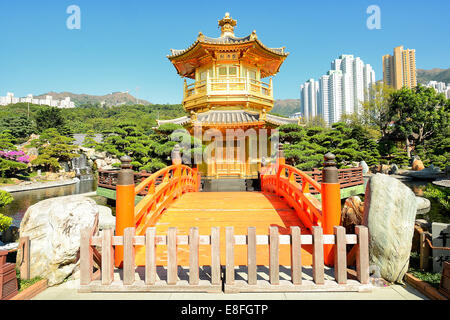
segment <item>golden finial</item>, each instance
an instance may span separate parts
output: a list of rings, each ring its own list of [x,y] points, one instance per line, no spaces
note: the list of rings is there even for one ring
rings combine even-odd
[[[250,39],[253,40],[257,39],[256,30],[252,30],[254,31],[251,33]]]
[[[219,27],[221,27],[221,37],[229,35],[234,36],[234,27],[236,26],[237,22],[236,20],[232,19],[229,13],[227,11],[223,19],[218,21]]]
[[[199,32],[197,39],[197,40],[201,41],[204,40],[204,36],[202,32]]]

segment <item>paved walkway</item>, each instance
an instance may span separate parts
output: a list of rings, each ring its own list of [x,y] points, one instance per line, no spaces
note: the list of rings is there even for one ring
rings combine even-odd
[[[33,300],[429,300],[426,297],[416,290],[409,286],[393,285],[388,287],[374,288],[372,292],[365,293],[351,292],[339,292],[289,293],[250,293],[228,294],[221,293],[217,294],[201,293],[78,293],[77,289],[78,285],[78,280],[73,280],[56,287],[49,288],[35,297]]]

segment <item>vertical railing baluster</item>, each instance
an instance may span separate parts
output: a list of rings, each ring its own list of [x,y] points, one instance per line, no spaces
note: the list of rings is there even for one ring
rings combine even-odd
[[[189,251],[190,249],[189,257],[190,261],[189,274],[189,285],[199,285],[199,231],[198,227],[194,227],[190,229],[189,242]]]
[[[235,273],[234,266],[234,246],[235,242],[234,233],[234,227],[226,227],[226,284],[234,284]]]
[[[270,258],[269,262],[270,282],[271,285],[279,285],[279,234],[278,227],[272,226],[270,228],[270,235],[269,252]]]
[[[177,229],[172,227],[168,229],[167,244],[168,258],[167,283],[170,285],[174,285],[178,282],[177,267]]]
[[[302,275],[301,254],[301,231],[300,227],[296,226],[291,226],[291,280],[294,285],[302,285]]]
[[[145,282],[147,285],[151,285],[155,284],[156,280],[156,237],[156,227],[150,227],[152,228],[147,228],[146,232],[145,247]]]
[[[81,230],[80,249],[80,285],[89,285],[92,280],[93,272],[93,249],[90,244],[91,234],[91,228],[86,228]],[[21,253],[24,255],[24,252]]]
[[[107,229],[102,231],[102,257],[101,276],[102,280],[101,281],[102,285],[110,285],[114,278],[114,251],[112,243],[112,238],[113,236],[112,229]]]
[[[211,230],[211,281],[213,285],[219,285],[221,280],[221,275],[220,252],[220,228],[218,227],[212,227]]]
[[[257,283],[257,275],[256,252],[256,228],[254,227],[248,227],[247,255],[248,275],[248,284],[251,285],[256,285]]]
[[[315,226],[313,228],[313,277],[315,284],[320,285],[324,284],[324,260],[323,237],[323,232],[321,227]]]
[[[364,226],[355,226],[355,232],[357,235],[358,240],[356,258],[357,277],[361,284],[368,284],[369,280],[369,263],[368,240],[368,228]]]
[[[335,275],[335,279],[338,284],[347,284],[347,265],[346,242],[346,235],[345,228],[341,226],[334,226],[335,244],[334,263]]]
[[[123,269],[123,281],[124,285],[132,285],[135,280],[135,249],[134,245],[135,227],[131,228],[127,228],[124,230],[123,243],[124,250]]]

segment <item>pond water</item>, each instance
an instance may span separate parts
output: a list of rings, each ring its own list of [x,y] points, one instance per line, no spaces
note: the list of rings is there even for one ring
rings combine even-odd
[[[96,190],[97,186],[97,181],[95,180],[83,180],[75,184],[64,186],[21,192],[11,193],[14,199],[13,202],[1,209],[0,212],[13,218],[13,225],[18,226],[28,208],[38,202],[49,198],[80,194],[91,192]]]
[[[425,214],[417,215],[416,219],[424,219],[430,222],[450,223],[450,215],[443,206],[433,199],[429,199],[431,203],[431,207],[429,212]],[[424,196],[424,192],[429,185],[433,185],[431,181],[414,180],[409,180],[407,181],[401,181],[406,185],[414,192],[416,196],[423,197],[427,198]]]

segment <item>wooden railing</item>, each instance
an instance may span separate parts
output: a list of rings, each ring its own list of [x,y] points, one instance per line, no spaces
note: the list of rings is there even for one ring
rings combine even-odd
[[[322,193],[321,185],[310,176],[300,170],[288,165],[282,164],[278,165],[274,165],[262,171],[261,178],[261,191],[275,194],[284,198],[295,211],[306,228],[312,230],[313,226],[322,226],[323,220],[321,201],[312,196],[310,190],[315,190],[316,193]]]
[[[271,83],[267,83],[249,78],[237,77],[227,77],[223,78],[209,78],[205,80],[201,80],[190,84],[186,84],[184,88],[184,98],[186,98],[197,95],[210,94],[224,94],[224,92],[243,92],[254,93],[265,96],[273,97],[273,92]]]
[[[167,167],[153,174],[140,183],[135,189],[135,195],[145,194],[144,198],[136,205],[134,214],[136,230],[137,234],[141,235],[147,227],[151,226],[156,222],[163,211],[168,208],[173,201],[180,197],[183,193],[190,192],[196,192],[199,188],[199,180],[196,170],[184,165],[179,164]]]
[[[368,233],[367,227],[356,226],[356,235],[346,235],[344,227],[335,227],[333,235],[324,235],[320,227],[313,227],[313,234],[302,235],[299,227],[291,227],[291,235],[279,235],[278,227],[270,227],[269,235],[256,235],[255,227],[249,227],[247,235],[234,235],[233,227],[226,227],[225,247],[226,251],[225,273],[221,276],[220,246],[221,248],[220,228],[212,227],[210,235],[199,235],[199,228],[190,228],[190,235],[177,235],[177,228],[169,228],[167,235],[157,235],[154,227],[148,228],[142,236],[136,235],[135,228],[126,228],[123,236],[113,236],[113,230],[103,230],[99,236],[92,236],[90,229],[82,230],[81,235],[80,268],[80,291],[87,292],[114,291],[193,291],[220,292],[224,283],[225,293],[257,291],[366,291],[371,289],[369,282]],[[257,267],[256,246],[265,245],[269,251],[270,261],[268,268],[269,280],[257,280],[261,273]],[[241,268],[236,270],[234,260],[234,248],[239,245],[247,247],[248,262],[245,270],[246,280],[237,279],[236,274],[245,269]],[[290,278],[280,279],[279,250],[281,245],[289,245],[291,254]],[[347,279],[346,245],[355,245],[357,260],[357,280]],[[334,249],[335,264],[333,277],[325,274],[324,257],[324,249],[325,245],[332,245]],[[211,246],[211,263],[207,273],[199,264],[199,246]],[[157,273],[156,246],[167,246],[167,269]],[[188,245],[189,257],[189,266],[188,275],[177,260],[177,254],[181,245]],[[113,255],[117,247],[123,247],[123,278],[114,270]],[[313,260],[312,270],[302,265],[301,252],[304,246],[313,246]],[[93,250],[97,247],[101,247],[100,281],[94,274]],[[145,268],[140,270],[136,269],[135,254],[137,246],[145,248]],[[307,277],[308,271],[312,271],[312,279]]]

